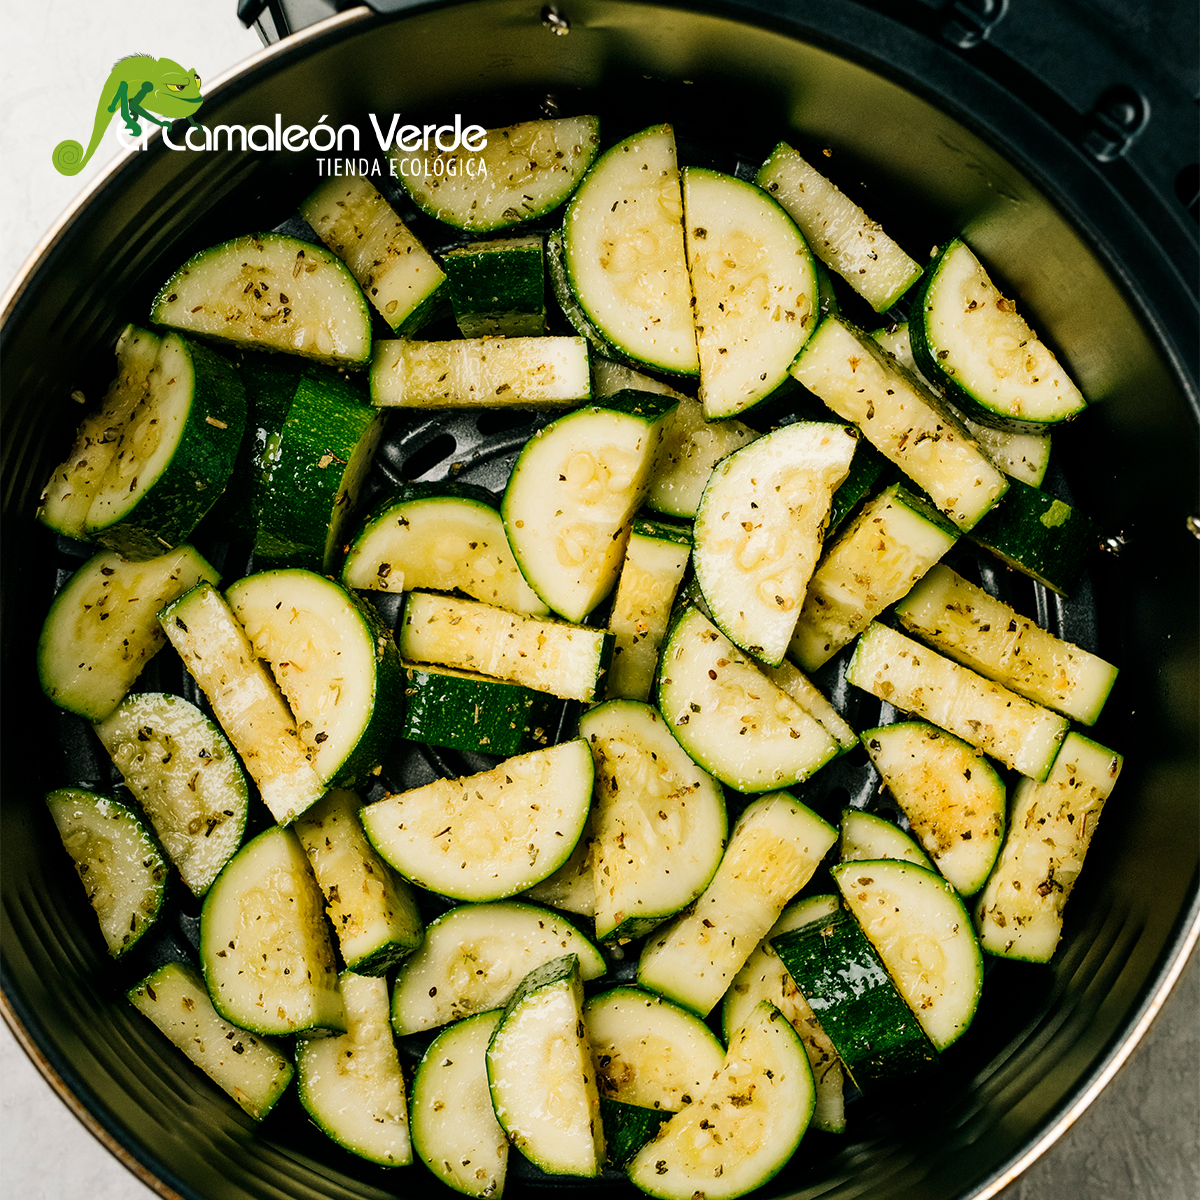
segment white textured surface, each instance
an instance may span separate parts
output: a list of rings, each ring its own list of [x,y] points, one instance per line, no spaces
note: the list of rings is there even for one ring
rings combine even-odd
[[[234,0],[157,0],[133,7],[121,0],[1,0],[0,13],[3,76],[0,82],[0,139],[4,168],[0,173],[0,209],[5,237],[0,241],[0,289],[5,288],[45,231],[118,148],[111,134],[86,170],[72,179],[58,175],[49,162],[54,145],[65,137],[87,142],[96,94],[115,58],[141,52],[176,59],[210,80],[259,48],[257,38],[239,27]],[[1002,1194],[1002,1200],[1190,1200],[1200,1192],[1200,1056],[1197,1015],[1200,1010],[1200,968],[1196,958],[1134,1058],[1062,1142]],[[148,1200],[153,1196],[80,1125],[39,1076],[6,1029],[0,1026],[0,1195],[6,1200]]]

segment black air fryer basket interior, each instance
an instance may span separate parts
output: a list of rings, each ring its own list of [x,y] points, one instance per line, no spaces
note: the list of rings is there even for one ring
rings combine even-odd
[[[853,1104],[844,1138],[813,1134],[767,1195],[952,1198],[986,1193],[1105,1076],[1195,934],[1197,918],[1197,541],[1188,524],[1197,506],[1195,227],[1174,191],[1186,158],[1151,170],[1086,149],[1091,123],[1044,120],[971,59],[974,49],[847,0],[805,14],[753,4],[689,9],[601,0],[565,3],[553,12],[523,0],[484,0],[472,4],[419,6],[394,17],[353,10],[287,40],[205,97],[205,123],[360,123],[370,147],[369,113],[499,124],[544,112],[600,112],[607,142],[659,120],[675,123],[683,160],[732,171],[759,163],[782,136],[814,154],[829,148],[828,171],[915,254],[956,232],[969,239],[1065,361],[1094,407],[1058,439],[1047,487],[1092,515],[1108,535],[1085,580],[1066,602],[966,551],[959,562],[1042,623],[1119,663],[1122,674],[1095,737],[1126,754],[1125,767],[1068,910],[1064,943],[1050,966],[992,963],[977,1020],[933,1080]],[[154,146],[123,161],[72,216],[16,294],[4,325],[4,727],[2,834],[3,986],[10,1014],[38,1056],[115,1148],[180,1196],[329,1198],[449,1195],[419,1167],[392,1174],[350,1158],[313,1131],[292,1099],[257,1129],[129,1008],[122,995],[153,957],[185,952],[195,935],[195,909],[185,904],[140,960],[110,964],[40,797],[61,783],[111,781],[88,729],[41,700],[32,647],[57,576],[80,556],[31,520],[42,484],[69,441],[73,390],[95,395],[111,369],[111,343],[125,321],[143,319],[154,287],[191,252],[235,234],[286,223],[316,177],[312,158],[291,154],[174,154]],[[396,419],[374,481],[457,476],[498,490],[533,418]],[[875,777],[859,758],[818,773],[798,794],[828,817],[845,803],[876,804]],[[858,728],[879,720],[880,707],[844,685],[836,660],[819,678]],[[463,761],[402,748],[384,768],[392,787]],[[150,682],[190,687],[165,655]],[[509,1195],[540,1193],[547,1181],[521,1174]],[[924,4],[941,23],[975,9]],[[596,1186],[604,1194],[627,1186],[609,1175]],[[231,549],[227,577],[243,568]]]

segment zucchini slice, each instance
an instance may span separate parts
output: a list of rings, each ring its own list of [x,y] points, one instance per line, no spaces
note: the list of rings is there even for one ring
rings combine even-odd
[[[582,976],[587,981],[606,974],[606,962],[597,948],[568,921],[541,906],[517,901],[461,905],[430,922],[423,945],[401,965],[392,994],[392,1025],[398,1037],[429,1030],[506,1004],[524,976],[538,966],[570,953],[580,960]]]
[[[494,769],[460,779],[442,779],[377,801],[361,810],[367,836],[386,861],[418,885],[455,899],[475,901],[499,900],[522,891],[552,874],[569,856],[582,831],[590,803],[593,783],[592,759],[584,740],[577,739],[506,760]]]
[[[667,124],[636,132],[604,153],[585,176],[566,212],[563,228],[563,258],[567,284],[584,317],[623,358],[673,374],[695,376],[699,369],[684,241],[682,200],[673,129]]]
[[[567,861],[550,876],[524,893],[525,899],[566,912],[594,918],[596,905],[594,877],[595,838],[593,805],[580,838]]]
[[[895,608],[896,617],[904,627],[947,655],[1030,699],[1087,725],[1096,723],[1118,674],[1116,666],[1056,637],[944,565],[938,565]]]
[[[590,710],[579,721],[579,734],[590,747],[595,764],[596,780],[593,818],[596,840],[593,848],[596,937],[601,940],[619,942],[640,937],[691,903],[707,887],[722,857],[728,830],[723,792],[715,780],[694,763],[667,730],[659,713],[648,704],[617,699]]]
[[[596,1060],[600,1095],[625,1104],[674,1113],[696,1100],[721,1066],[725,1051],[717,1037],[700,1018],[658,996],[635,987],[621,986],[593,995],[584,1005],[583,1016]]]
[[[277,821],[289,821],[319,799],[328,789],[312,764],[312,754],[302,741],[291,712],[267,669],[257,657],[245,631],[219,592],[208,582],[198,584],[159,613],[159,622],[208,700],[217,719],[257,785],[263,801]]]
[[[849,682],[894,705],[899,711],[912,713],[953,734],[1023,774],[1039,781],[1047,777],[1069,725],[1067,719],[1031,702],[879,623],[873,623],[861,637],[845,676]]]
[[[54,599],[40,633],[37,646],[37,667],[42,689],[53,704],[96,722],[109,716],[121,702],[147,662],[167,643],[157,617],[159,610],[203,580],[215,584],[221,576],[191,545],[185,545],[142,563],[130,563],[108,550],[93,556],[73,574]]]
[[[817,324],[817,281],[809,248],[789,214],[762,190],[742,180],[710,170],[688,166],[682,174],[687,263],[695,304],[695,332],[700,365],[700,397],[706,419],[729,418],[761,402],[788,378],[788,369]]]
[[[305,570],[277,570],[247,576],[227,589],[226,599],[249,640],[255,657],[268,665],[294,716],[301,740],[310,751],[313,769],[327,784],[352,785],[363,780],[378,764],[398,733],[402,718],[404,695],[403,669],[391,633],[371,605],[324,577]]]
[[[611,658],[613,638],[606,631],[518,614],[477,602],[417,591],[408,596],[399,636],[399,651],[406,661],[436,664],[507,680],[566,699],[593,700]]]
[[[116,959],[130,950],[158,918],[164,898],[168,865],[154,840],[135,812],[114,799],[81,788],[68,787],[49,792],[46,802],[65,849],[70,856],[97,917],[109,955]]]
[[[674,403],[670,398],[631,391],[564,416],[539,429],[522,448],[510,476],[501,509],[505,531],[517,562],[531,587],[551,609],[570,621],[581,622],[615,586],[625,552],[631,518],[644,499]]]
[[[659,522],[637,519],[632,526],[608,624],[614,639],[613,657],[608,677],[607,695],[609,699],[622,698],[645,701],[650,695],[662,641],[678,589],[691,557],[691,529]]]
[[[842,418],[858,425],[866,439],[929,495],[936,507],[962,529],[970,529],[989,511],[1006,491],[1010,481],[992,463],[945,404],[914,377],[902,369],[875,341],[839,316],[825,317],[792,367],[792,375]]]
[[[563,711],[558,698],[514,683],[439,667],[409,665],[404,668],[406,704],[399,735],[409,740],[425,744],[509,757],[547,746]]]
[[[1048,466],[1051,449],[1050,433],[1020,432],[1000,430],[973,420],[958,410],[954,410],[988,457],[1006,474],[1036,488],[1041,484]],[[908,323],[900,323],[874,331],[871,336],[907,369],[921,376],[922,380],[935,390],[936,386],[920,372],[912,352]]]
[[[428,146],[428,132],[424,149],[409,150],[401,137],[391,154],[401,184],[420,209],[452,227],[476,233],[507,229],[550,212],[572,195],[596,155],[599,141],[599,119],[593,115],[523,122],[475,136],[482,148],[446,151]]]
[[[410,336],[439,313],[447,276],[369,180],[362,177],[330,177],[300,204],[300,213],[327,246],[344,262],[367,298],[395,333]]]
[[[647,507],[668,516],[694,518],[704,489],[714,468],[720,460],[758,438],[759,432],[735,419],[708,422],[699,401],[686,396],[679,399],[668,429],[645,501]],[[646,391],[645,383],[637,382],[628,386]]]
[[[224,733],[196,707],[180,697],[163,693],[144,693],[128,696],[109,717],[94,726],[96,733],[147,816],[169,858],[192,893],[201,897],[242,841],[249,804],[249,789],[244,771]]]
[[[570,408],[588,400],[591,394],[588,344],[581,337],[479,337],[467,340],[441,341],[388,340],[377,344],[370,372],[371,401],[375,406],[429,410],[480,407],[545,409]]]
[[[157,357],[161,336],[131,324],[123,330],[116,343],[117,372],[98,408],[86,415],[78,427],[70,453],[55,469],[42,495],[37,518],[50,528],[72,538],[87,538],[87,515],[93,499],[115,455],[129,435],[129,422],[149,393],[149,376]]]
[[[201,914],[200,953],[206,986],[217,1010],[227,1021],[256,1034],[287,1034],[315,1028],[345,1029],[344,1005],[338,990],[334,952],[324,912],[324,897],[310,871],[304,851],[294,833],[275,825],[243,846],[208,891]]]
[[[847,809],[842,812],[839,858],[845,862],[881,859],[896,859],[934,870],[933,863],[912,838],[896,825],[883,816],[856,809]]]
[[[781,142],[756,174],[755,182],[788,211],[817,257],[840,276],[879,313],[888,310],[921,277],[922,267],[910,257],[855,203],[815,169],[793,147]]]
[[[792,699],[821,725],[837,743],[842,753],[858,747],[859,742],[858,735],[817,687],[793,664],[786,660],[778,666],[763,666],[763,674],[778,688]]]
[[[696,576],[714,620],[731,641],[769,664],[780,664],[797,621],[817,558],[834,490],[846,478],[858,439],[855,431],[839,424],[797,421],[731,454],[714,469],[699,505],[694,526]]]
[[[803,781],[841,752],[838,742],[820,722],[772,682],[697,609],[689,606],[673,625],[662,654],[657,693],[658,706],[671,732],[694,760],[722,782],[745,792],[762,792]]]
[[[486,1055],[488,1079],[496,1118],[512,1143],[531,1161],[547,1173],[589,1177],[599,1176],[606,1158],[594,1059],[583,1018],[583,991],[578,958],[570,954],[534,969],[524,978],[508,1005],[491,1039]]]
[[[347,1031],[341,1036],[302,1038],[297,1043],[296,1070],[299,1099],[315,1123],[336,1143],[352,1153],[385,1167],[409,1165],[413,1158],[403,1074],[389,1024],[388,986],[385,979],[354,974],[348,971],[341,976],[339,988],[345,1010]]]
[[[264,1119],[284,1092],[295,1073],[291,1061],[273,1041],[250,1034],[224,1020],[215,1009],[199,973],[189,964],[170,961],[130,989],[126,998],[180,1050],[240,1105],[243,1111],[256,1121]]]
[[[394,591],[424,589],[447,592],[458,590],[488,605],[543,617],[549,611],[524,580],[509,546],[498,509],[484,489],[452,484],[416,484],[407,486],[369,517],[351,544],[340,576],[345,586],[365,590]]]
[[[956,527],[927,503],[896,483],[867,503],[827,546],[813,573],[787,652],[807,671],[815,671],[859,635],[888,605],[901,598],[958,540]]]
[[[647,940],[638,963],[637,982],[706,1017],[792,897],[807,883],[836,839],[836,831],[786,791],[757,798],[745,810],[731,833],[728,848],[709,886],[690,909]]]
[[[471,243],[444,253],[442,260],[457,326],[465,338],[490,337],[528,337],[544,335],[546,327],[544,242],[541,234]]]
[[[985,758],[971,745],[925,722],[903,722],[863,731],[862,742],[887,787],[907,817],[914,834],[955,889],[966,897],[982,888],[999,852],[1004,830],[1006,793],[1003,782]]]
[[[828,920],[840,907],[837,896],[819,895],[800,900],[788,906],[756,948],[725,994],[721,1012],[722,1030],[727,1042],[744,1025],[757,1005],[767,999],[787,1017],[803,1043],[814,1078],[815,1100],[812,1124],[821,1131],[838,1133],[845,1130],[844,1073],[837,1051],[771,945],[771,939],[814,922]]]
[[[1013,479],[1011,487],[999,504],[970,531],[970,539],[997,557],[1006,565],[1030,577],[1059,594],[1068,595],[1076,585],[1090,556],[1099,546],[1103,535],[1096,523],[1088,516],[1065,502]]]
[[[359,976],[380,976],[421,946],[425,930],[411,888],[388,868],[367,840],[358,815],[360,803],[356,794],[342,789],[334,789],[297,819],[294,826],[315,877],[325,897],[327,914],[337,937],[345,967]]]
[[[975,918],[984,950],[998,956],[1037,962],[1049,962],[1061,937],[1064,908],[1078,876],[1105,803],[1121,771],[1123,756],[1075,732],[1068,735],[1050,776],[1041,784],[1022,779],[1015,791],[1007,837],[995,867],[976,904]]]
[[[842,908],[821,921],[813,922],[771,939],[772,946],[834,1046],[849,1077],[864,1091],[928,1069],[938,1061],[933,1046],[892,980],[856,918]]]
[[[982,984],[983,962],[979,943],[962,901],[947,880],[919,866],[895,860],[865,861],[835,865],[831,872],[845,902],[860,924],[936,1050],[944,1050],[966,1031],[977,1009]]]
[[[506,1178],[509,1143],[495,1116],[487,1080],[486,1051],[503,1011],[497,1009],[464,1019],[444,1030],[429,1046],[416,1069],[411,1091],[411,1135],[416,1153],[436,1177],[456,1191],[485,1200],[497,1200],[502,1195]]]
[[[209,349],[170,333],[160,343],[154,366],[146,377],[146,394],[121,431],[110,463],[98,481],[84,521],[84,534],[131,559],[145,560],[161,554],[187,538],[218,499],[232,473],[247,419],[244,387],[232,365]]]
[[[952,400],[978,421],[1019,432],[1038,432],[1076,417],[1086,406],[1086,400],[1053,355],[1017,311],[1014,303],[1001,294],[976,256],[964,242],[957,238],[947,244],[928,268],[914,301],[910,335],[914,357],[924,374],[944,387]]]
[[[345,537],[384,430],[386,417],[363,403],[357,389],[332,373],[300,372],[287,415],[277,435],[264,450],[254,549],[257,565],[297,566],[332,574],[343,549]]]
[[[693,1200],[698,1195],[714,1200],[741,1196],[769,1181],[795,1152],[813,1114],[815,1095],[813,1077],[802,1043],[786,1017],[768,1001],[763,1001],[732,1038],[720,1071],[697,1099],[663,1125],[656,1140],[645,1147],[629,1165],[628,1176],[640,1190],[665,1200]]]
[[[335,365],[364,366],[371,356],[371,326],[368,305],[359,286],[343,263],[325,248],[274,232],[243,236],[199,252],[181,266],[163,285],[152,304],[150,319],[154,323],[237,345],[298,354]]]

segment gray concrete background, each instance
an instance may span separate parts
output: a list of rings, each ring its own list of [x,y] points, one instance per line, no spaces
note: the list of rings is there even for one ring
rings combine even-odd
[[[235,0],[156,0],[133,9],[121,0],[4,0],[0,7],[0,217],[5,235],[0,241],[0,287],[5,288],[57,217],[118,150],[111,135],[82,174],[65,179],[51,168],[50,153],[57,141],[70,137],[86,144],[90,131],[92,92],[112,61],[136,51],[176,59],[209,81],[259,48],[257,37],[241,29],[235,18]],[[1060,1143],[1000,1195],[1007,1200],[1193,1200],[1200,1192],[1200,969],[1195,958],[1133,1058]],[[149,1200],[153,1193],[125,1170],[80,1125],[39,1076],[5,1027],[0,1026],[0,1195],[6,1200]]]

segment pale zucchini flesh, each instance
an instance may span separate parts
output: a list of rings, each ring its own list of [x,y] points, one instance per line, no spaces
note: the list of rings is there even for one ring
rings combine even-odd
[[[583,980],[597,979],[606,972],[605,960],[597,948],[567,920],[541,906],[517,901],[460,905],[430,923],[422,946],[405,961],[397,975],[392,997],[392,1024],[398,1036],[429,1030],[506,1004],[526,975],[537,967],[569,953],[579,958]]]
[[[568,858],[582,831],[591,799],[593,770],[590,752],[582,739],[577,739],[506,760],[492,770],[459,779],[444,779],[376,801],[362,810],[363,827],[379,854],[406,878],[430,890],[455,899],[474,901],[499,900],[518,893],[549,876]]]
[[[922,268],[855,203],[786,143],[780,143],[759,171],[754,181],[785,208],[795,221],[815,254],[832,270],[836,272],[879,313],[891,307],[921,275]]]
[[[882,859],[896,859],[934,870],[933,863],[909,835],[882,815],[847,808],[842,814],[839,855],[842,862]]]
[[[524,898],[559,910],[593,918],[596,910],[596,896],[594,880],[595,837],[593,805],[583,831],[571,855],[565,863],[546,879],[526,890]]]
[[[954,545],[958,535],[952,523],[896,483],[868,502],[846,526],[840,529],[826,547],[812,575],[787,653],[805,670],[814,672],[862,632],[886,607],[906,594],[917,580]]]
[[[863,744],[886,786],[909,820],[913,833],[941,871],[961,895],[970,896],[982,888],[999,852],[1004,830],[1006,795],[1004,785],[994,769],[975,748],[932,725],[921,722],[902,722],[862,732]]]
[[[250,798],[245,774],[229,742],[219,728],[190,703],[177,696],[161,693],[140,693],[128,697],[109,717],[95,725],[95,730],[131,792],[135,795],[170,859],[189,889],[200,897],[241,843]]]
[[[1030,778],[1041,780],[1048,775],[1069,725],[1067,719],[1022,697],[885,626],[874,622],[861,637],[847,672],[849,682],[894,705],[898,710],[916,715],[958,737]]]
[[[792,375],[842,418],[858,425],[866,439],[929,495],[936,507],[962,529],[971,529],[997,502],[1007,489],[1007,478],[992,463],[942,401],[886,354],[873,339],[836,315],[824,319],[792,367]]]
[[[649,704],[617,699],[591,710],[580,719],[579,734],[588,744],[595,763],[596,782],[592,816],[596,839],[593,851],[596,938],[621,941],[641,936],[687,906],[709,883],[724,851],[727,825],[723,793],[716,781],[693,762],[666,728],[661,716]]]
[[[890,859],[840,864],[831,871],[845,902],[860,924],[936,1050],[942,1051],[967,1030],[978,1006],[983,974],[982,954],[967,912],[951,885],[935,873],[909,863]]]
[[[584,179],[569,206],[564,221],[564,262],[568,284],[584,316],[624,358],[674,374],[697,375],[699,367],[684,246],[683,211],[674,135],[670,126],[654,126],[623,140],[600,157]]]
[[[1104,805],[1120,773],[1124,758],[1077,732],[1068,735],[1050,776],[1041,784],[1022,779],[1015,792],[1006,840],[994,869],[976,904],[975,919],[983,947],[989,954],[1043,963],[1050,960],[1061,937],[1064,909],[1080,871]]]
[[[694,300],[696,342],[700,365],[700,397],[706,419],[728,418],[755,406],[777,389],[817,322],[817,282],[808,246],[788,214],[762,190],[742,180],[710,170],[688,166],[682,173],[687,262]]]
[[[263,1119],[286,1089],[295,1072],[291,1061],[273,1041],[253,1035],[223,1019],[213,1006],[202,978],[190,965],[171,961],[145,978],[127,993],[129,1001],[196,1065],[236,1101],[245,1113],[257,1121]]]
[[[820,550],[833,492],[846,477],[858,441],[854,432],[841,425],[821,422],[795,422],[733,453],[715,467],[698,508],[694,529],[696,576],[715,622],[734,643],[769,664],[779,665],[791,639]]]
[[[836,840],[836,830],[785,791],[758,798],[745,810],[731,834],[728,847],[709,886],[689,910],[648,938],[638,963],[637,982],[704,1017],[710,1012],[787,904],[807,882]]]
[[[800,1039],[782,1012],[764,1000],[732,1038],[722,1068],[694,1104],[682,1110],[663,1125],[656,1140],[642,1149],[627,1169],[631,1180],[643,1191],[666,1200],[692,1200],[700,1194],[710,1200],[738,1197],[771,1179],[794,1153],[809,1123],[814,1107],[814,1080]]]
[[[786,660],[777,666],[763,666],[763,672],[767,679],[797,703],[806,712],[817,721],[837,743],[841,751],[848,751],[858,746],[858,735],[821,691],[792,663]]]
[[[218,721],[258,787],[262,799],[277,821],[288,822],[324,795],[327,786],[313,766],[311,753],[301,739],[291,712],[266,667],[260,662],[244,630],[220,593],[209,583],[200,583],[159,613],[160,624],[207,698]]]
[[[1095,723],[1118,676],[1115,665],[1050,633],[944,565],[939,565],[896,607],[896,617],[905,628],[947,655],[1031,700],[1062,713],[1088,726]]]
[[[507,680],[566,699],[593,700],[611,656],[612,638],[606,631],[514,613],[482,603],[417,591],[408,597],[398,639],[399,650],[405,661],[433,663]]]

